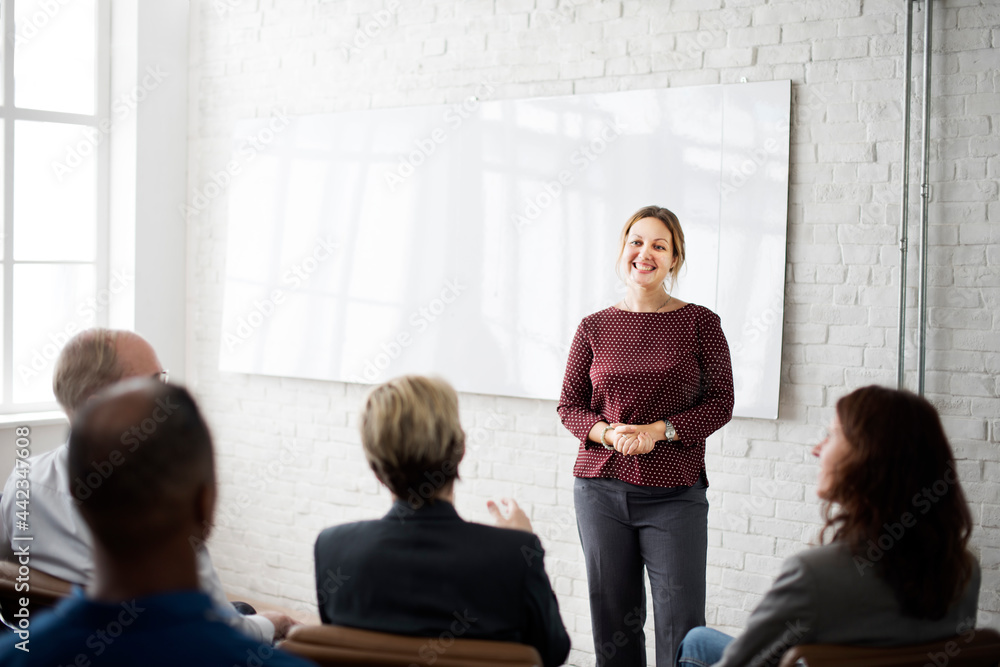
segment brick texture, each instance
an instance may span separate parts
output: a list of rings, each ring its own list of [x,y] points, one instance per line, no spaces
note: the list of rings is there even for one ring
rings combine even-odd
[[[903,36],[898,3],[818,0],[773,3],[765,0],[637,0],[594,2],[579,0],[204,0],[193,4],[191,33],[189,191],[193,198],[230,159],[230,136],[239,118],[462,101],[484,81],[496,82],[495,99],[791,78],[794,91],[786,298],[779,420],[736,420],[708,441],[710,524],[708,623],[736,633],[787,555],[807,546],[821,526],[810,447],[820,438],[838,397],[862,384],[894,382]],[[225,191],[189,218],[189,377],[210,418],[218,443],[221,496],[212,550],[222,577],[233,591],[306,610],[315,608],[311,547],[318,531],[329,524],[381,516],[390,503],[364,463],[356,427],[363,386],[221,373],[218,369],[227,224]],[[997,128],[1000,120],[1000,14],[992,0],[942,0],[935,5],[932,229],[930,335],[927,359],[929,396],[945,415],[977,526],[972,541],[984,569],[979,623],[1000,625],[1000,479],[1000,218]],[[548,551],[547,566],[574,644],[570,664],[593,666],[585,572],[573,513],[571,471],[576,444],[560,425],[552,402],[469,395],[460,398],[470,446],[457,490],[458,509],[467,519],[488,522],[486,499],[510,495],[521,501]],[[915,260],[907,284],[915,285]]]

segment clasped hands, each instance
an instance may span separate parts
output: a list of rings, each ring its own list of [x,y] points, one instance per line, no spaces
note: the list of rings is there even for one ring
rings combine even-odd
[[[653,450],[656,440],[663,438],[654,435],[647,425],[633,425],[617,423],[610,423],[614,430],[607,433],[606,440],[620,453],[627,456],[632,455],[644,454]]]

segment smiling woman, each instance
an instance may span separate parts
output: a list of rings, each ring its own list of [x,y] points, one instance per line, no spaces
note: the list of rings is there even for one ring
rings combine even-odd
[[[685,240],[679,221],[669,209],[649,205],[632,214],[623,229],[616,271],[627,287],[627,296],[617,304],[583,319],[572,342],[558,411],[565,426],[580,439],[574,494],[578,521],[587,567],[595,648],[605,665],[645,665],[643,566],[647,570],[652,588],[656,634],[657,665],[670,665],[677,646],[689,628],[704,624],[707,539],[707,480],[704,462],[705,438],[730,420],[734,398],[729,349],[717,315],[705,307],[680,301],[669,294],[685,258]]]
[[[675,285],[679,272],[685,260],[685,245],[683,231],[676,216],[666,208],[645,207],[632,216],[623,230],[621,248],[616,269],[619,277],[629,285],[630,293],[648,291],[666,290],[666,275],[670,275],[670,289]],[[623,309],[632,310],[625,299],[622,304]]]

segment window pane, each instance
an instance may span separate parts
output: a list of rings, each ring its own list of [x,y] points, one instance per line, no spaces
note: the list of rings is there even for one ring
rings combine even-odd
[[[96,252],[97,171],[96,166],[96,146],[79,125],[16,121],[15,126],[14,213],[14,255],[17,260],[44,261],[94,261]]]
[[[5,207],[4,204],[3,192],[4,188],[0,188],[0,260],[6,259]],[[4,177],[6,160],[0,158],[0,183],[5,183]],[[4,155],[5,143],[5,134],[0,131],[0,155]]]
[[[15,4],[14,57],[15,101],[17,107],[87,114],[95,114],[96,0],[18,0]]]
[[[6,4],[6,0],[0,0],[0,5],[2,8],[0,19],[0,29],[5,36],[13,31],[13,26],[8,16],[8,11],[9,5]],[[0,81],[0,103],[6,104],[7,98],[6,91],[5,74]],[[0,49],[0,72],[6,72],[5,68],[2,66],[5,58],[6,48]]]
[[[0,326],[0,350],[4,350],[4,327]],[[0,271],[0,294],[4,294],[4,276],[2,271]],[[3,363],[3,354],[0,354],[0,378],[2,378],[3,374],[6,370]],[[3,303],[4,299],[0,299],[0,321],[3,321],[4,312]],[[6,398],[3,394],[3,383],[0,381],[0,402],[4,401]]]
[[[54,363],[63,346],[76,333],[95,324],[95,291],[96,278],[94,265],[57,265],[32,264],[14,266],[13,291],[13,319],[15,323],[13,341],[13,402],[18,403],[53,402],[52,375]]]

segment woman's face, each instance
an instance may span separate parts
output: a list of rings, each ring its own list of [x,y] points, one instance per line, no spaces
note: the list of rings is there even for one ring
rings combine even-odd
[[[672,235],[666,225],[657,218],[647,217],[636,221],[629,230],[620,262],[621,274],[626,278],[626,282],[647,288],[658,288],[669,276],[672,268],[676,262],[673,251]]]
[[[820,470],[817,485],[817,495],[824,500],[836,500],[830,496],[837,483],[840,468],[850,454],[851,446],[843,434],[839,418],[835,415],[829,428],[827,436],[813,448],[813,455],[820,459]]]

